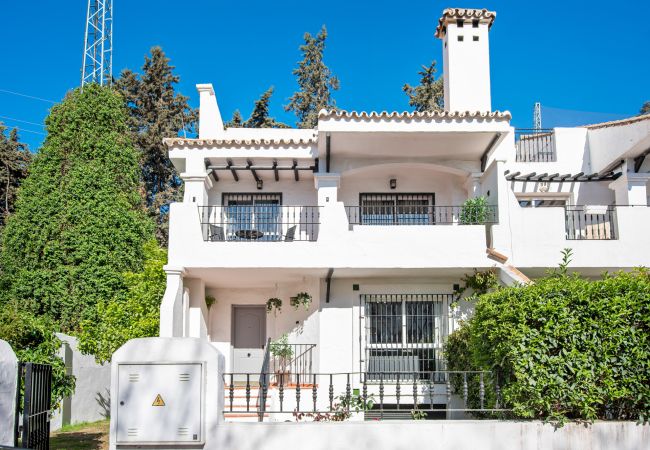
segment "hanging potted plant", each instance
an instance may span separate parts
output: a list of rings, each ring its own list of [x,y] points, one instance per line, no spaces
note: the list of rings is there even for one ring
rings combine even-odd
[[[297,309],[302,305],[307,311],[312,303],[312,296],[306,292],[299,292],[295,297],[291,297],[290,300],[291,306]]]
[[[269,313],[273,311],[276,316],[277,312],[281,311],[282,301],[281,299],[277,298],[269,298],[266,303],[266,307],[267,313]]]

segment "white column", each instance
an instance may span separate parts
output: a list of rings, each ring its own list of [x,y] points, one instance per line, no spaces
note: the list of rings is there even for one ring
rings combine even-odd
[[[5,340],[0,340],[0,446],[12,447],[15,445],[13,433],[14,429],[16,405],[17,374],[18,362],[16,355],[10,345]]]
[[[185,272],[183,268],[165,266],[164,269],[167,275],[166,288],[161,304],[160,311],[160,337],[180,337],[183,333],[183,323],[184,319],[183,308],[183,276]]]
[[[186,157],[186,164],[185,171],[179,175],[184,182],[184,195],[183,202],[188,203],[196,203],[200,206],[208,204],[208,194],[213,185],[212,179],[205,167],[205,160],[203,156],[197,154]]]
[[[333,240],[340,243],[339,235],[348,231],[348,222],[346,212],[343,203],[338,201],[338,189],[340,185],[340,174],[324,173],[326,174],[315,174],[314,179],[315,186],[317,190],[320,221],[318,237],[318,241],[324,241]]]
[[[188,327],[186,336],[196,338],[207,339],[208,331],[208,310],[205,301],[205,282],[201,279],[185,279],[184,282],[189,289]]]

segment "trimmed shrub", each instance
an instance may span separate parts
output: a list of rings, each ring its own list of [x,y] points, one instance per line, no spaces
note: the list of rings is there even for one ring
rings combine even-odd
[[[505,288],[480,296],[473,317],[448,338],[445,349],[449,370],[491,370],[500,382],[503,406],[511,409],[515,417],[541,419],[562,422],[566,420],[647,420],[650,413],[650,273],[645,269],[638,269],[631,273],[606,274],[601,280],[593,281],[558,271],[531,285]],[[470,401],[476,402],[476,395],[470,395]]]

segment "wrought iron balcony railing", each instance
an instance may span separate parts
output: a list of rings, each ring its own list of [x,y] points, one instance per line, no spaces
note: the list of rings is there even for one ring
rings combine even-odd
[[[313,241],[317,240],[320,216],[318,206],[287,206],[275,204],[257,204],[253,205],[205,206],[199,207],[199,213],[204,240],[213,242],[226,241],[238,241],[261,242],[282,241],[286,242],[297,241]]]
[[[566,240],[613,240],[618,239],[618,228],[617,223],[616,210],[614,206],[599,206],[584,205],[580,206],[569,206],[565,207],[565,218]]]
[[[345,207],[348,219],[350,225],[370,225],[391,226],[396,225],[400,226],[407,225],[446,225],[453,224],[470,225],[491,224],[498,223],[498,210],[496,205],[482,206],[444,206],[422,205],[377,205],[349,206]]]
[[[515,129],[516,153],[516,162],[556,162],[555,137],[553,129]]]

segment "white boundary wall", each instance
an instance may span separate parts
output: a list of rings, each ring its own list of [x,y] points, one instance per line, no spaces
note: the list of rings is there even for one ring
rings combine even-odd
[[[16,392],[18,361],[14,352],[9,344],[5,340],[0,340],[0,446],[14,446],[14,435]]]
[[[68,373],[74,375],[76,379],[74,392],[71,396],[64,399],[59,409],[55,411],[51,420],[51,431],[57,430],[66,425],[71,425],[84,422],[93,422],[108,418],[110,414],[110,363],[101,365],[96,363],[94,356],[90,355],[83,355],[78,348],[78,338],[61,333],[55,333],[62,343],[59,355],[63,360]]]
[[[552,425],[539,422],[519,422],[459,420],[455,421],[394,421],[372,422],[314,423],[226,423],[218,426],[216,442],[207,444],[205,449],[270,450],[283,450],[302,447],[312,450],[352,449],[361,450],[399,449],[410,450],[418,448],[458,450],[647,450],[650,440],[650,426],[641,426],[631,422],[598,422],[590,426],[575,424],[568,424],[556,430]]]

